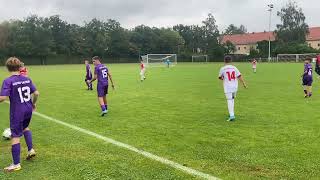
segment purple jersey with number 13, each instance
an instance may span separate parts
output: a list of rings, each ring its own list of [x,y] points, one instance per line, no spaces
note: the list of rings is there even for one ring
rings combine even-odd
[[[0,96],[8,96],[10,99],[10,127],[12,132],[12,136],[15,137],[20,137],[22,134],[22,130],[28,126],[30,122],[33,110],[31,96],[36,90],[36,89],[31,80],[27,77],[19,75],[14,75],[4,80],[2,86]]]
[[[95,71],[96,76],[97,74],[98,84],[104,85],[108,85],[108,69],[105,65],[101,64],[98,64],[97,66],[96,64]]]

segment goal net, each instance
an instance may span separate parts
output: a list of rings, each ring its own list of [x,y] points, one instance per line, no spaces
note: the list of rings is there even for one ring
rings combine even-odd
[[[192,58],[192,63],[203,63],[203,62],[207,63],[208,61],[208,55],[193,55]]]
[[[177,64],[177,55],[175,54],[148,54],[141,57],[144,63],[151,67],[159,67],[167,65],[167,62],[169,62],[171,66]]]
[[[313,58],[315,58],[317,54],[315,53],[309,53],[307,54],[278,54],[277,57],[277,61],[280,62],[301,62],[305,60],[307,58],[315,59]]]

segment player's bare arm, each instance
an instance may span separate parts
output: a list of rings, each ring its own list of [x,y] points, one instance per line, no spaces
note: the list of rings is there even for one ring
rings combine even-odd
[[[247,88],[246,82],[244,80],[242,76],[239,76],[238,78],[241,82],[243,84],[244,88]]]
[[[37,109],[36,108],[36,104],[38,100],[40,94],[39,91],[36,91],[32,94],[33,96],[32,100],[33,110]]]
[[[115,86],[114,85],[114,84],[111,73],[110,72],[106,73],[108,74],[108,78],[109,78],[112,85],[113,90]]]
[[[5,101],[8,97],[6,96],[0,96],[0,103]]]
[[[92,80],[88,80],[88,83],[91,83],[97,80],[98,76],[97,78],[97,74],[94,74],[94,78]]]

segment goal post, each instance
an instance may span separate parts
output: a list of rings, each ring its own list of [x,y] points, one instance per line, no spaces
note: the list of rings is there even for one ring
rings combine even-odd
[[[171,62],[170,63],[170,65],[176,65],[177,63],[177,55],[175,54],[146,54],[148,55],[141,56],[142,61],[146,64],[151,67],[159,67],[164,66],[167,61]]]
[[[207,63],[208,61],[208,55],[193,55],[192,58],[192,63],[202,63],[200,62],[204,63],[202,62]]]
[[[277,62],[300,62],[306,59],[306,58],[310,58],[314,59],[316,57],[317,53],[307,53],[305,54],[278,54],[277,57]]]

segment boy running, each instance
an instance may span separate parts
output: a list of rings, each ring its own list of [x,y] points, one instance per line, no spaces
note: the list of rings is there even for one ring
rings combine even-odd
[[[220,70],[219,75],[219,79],[223,81],[224,89],[224,91],[227,101],[229,113],[229,116],[228,121],[234,121],[235,119],[234,106],[234,100],[236,96],[236,94],[238,90],[238,79],[240,80],[245,88],[247,88],[246,84],[239,71],[236,67],[231,64],[232,63],[232,59],[231,56],[226,56],[224,59],[225,63],[225,67],[224,65]]]
[[[10,136],[12,137],[11,141],[12,145],[11,152],[12,152],[13,164],[5,168],[4,167],[4,171],[10,172],[17,171],[21,169],[20,160],[20,137],[24,136],[28,151],[26,159],[29,160],[33,158],[36,154],[33,148],[32,139],[32,135],[30,129],[28,128],[32,117],[32,114],[36,107],[36,103],[39,95],[39,93],[36,89],[30,78],[20,75],[19,69],[21,68],[21,61],[14,57],[10,57],[6,62],[6,66],[8,70],[11,74],[11,76],[3,81],[0,96],[0,102],[2,102],[9,98],[10,100],[10,127],[12,135]]]
[[[140,72],[141,82],[142,82],[146,79],[145,75],[146,69],[145,63],[144,65],[143,60],[141,60],[140,65],[140,70],[141,68]]]
[[[305,96],[303,97],[307,98],[312,96],[312,82],[313,84],[312,69],[311,58],[307,58],[305,61],[304,68],[304,72],[302,76],[302,83],[304,90]]]
[[[21,62],[21,66],[19,70],[20,74],[21,75],[27,77],[28,77],[28,71],[23,62]]]
[[[86,74],[85,81],[88,88],[88,90],[93,90],[93,88],[92,83],[88,83],[88,81],[92,80],[92,74],[90,65],[88,60],[85,60],[86,70]]]
[[[111,74],[110,73],[108,69],[105,65],[101,64],[101,58],[97,56],[96,56],[92,58],[92,59],[95,66],[94,76],[95,77],[91,80],[86,81],[89,83],[95,82],[93,81],[98,80],[97,87],[98,101],[101,107],[102,112],[101,115],[101,116],[105,116],[108,112],[108,105],[106,95],[107,97],[108,91],[108,79],[110,79],[111,84],[113,89],[114,89],[114,85]]]
[[[320,54],[316,56],[316,60],[315,71],[319,76],[320,74]]]
[[[257,63],[256,59],[253,59],[252,64],[253,72],[256,73],[257,69],[256,71],[257,67]]]

